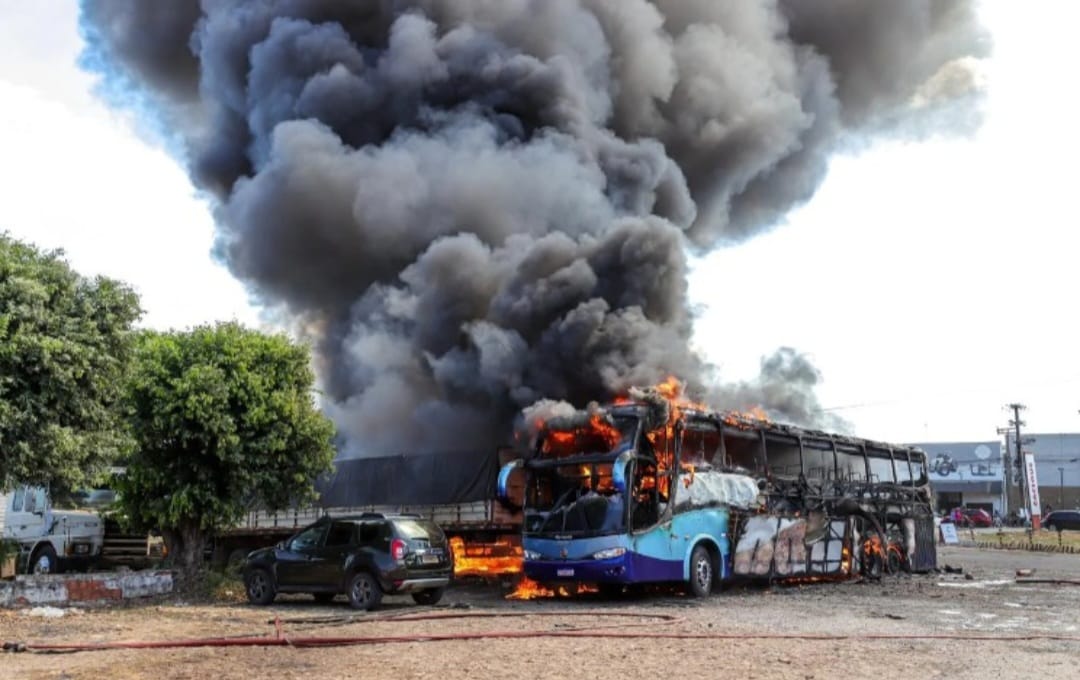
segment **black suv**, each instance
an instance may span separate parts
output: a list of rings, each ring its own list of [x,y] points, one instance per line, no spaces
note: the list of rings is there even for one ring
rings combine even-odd
[[[439,601],[452,576],[452,557],[445,534],[435,523],[415,515],[389,515],[366,513],[358,516],[324,517],[276,546],[257,550],[249,554],[243,568],[247,597],[254,604],[265,605],[271,603],[278,593],[313,593],[318,602],[330,602],[337,594],[346,593],[352,608],[368,610],[377,606],[384,594],[410,593],[418,604],[433,604]]]

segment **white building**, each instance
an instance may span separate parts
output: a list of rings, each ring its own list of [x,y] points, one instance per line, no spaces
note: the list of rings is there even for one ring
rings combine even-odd
[[[931,487],[934,491],[936,509],[940,512],[947,512],[957,507],[981,508],[991,514],[995,512],[1006,515],[1005,482],[1005,471],[1001,441],[983,441],[978,442],[936,442],[911,444],[927,452]]]

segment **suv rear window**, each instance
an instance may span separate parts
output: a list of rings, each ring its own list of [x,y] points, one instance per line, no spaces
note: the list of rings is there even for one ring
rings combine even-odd
[[[397,531],[402,538],[413,539],[433,537],[437,537],[442,534],[441,529],[433,522],[428,520],[400,519],[394,521],[394,525]]]

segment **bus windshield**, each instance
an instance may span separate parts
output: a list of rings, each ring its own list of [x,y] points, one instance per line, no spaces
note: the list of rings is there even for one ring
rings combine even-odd
[[[574,463],[533,470],[528,488],[524,521],[526,534],[556,534],[580,536],[619,533],[625,529],[626,502],[612,482],[612,463]]]

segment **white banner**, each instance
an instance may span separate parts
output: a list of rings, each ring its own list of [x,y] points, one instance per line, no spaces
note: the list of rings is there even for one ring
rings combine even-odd
[[[1033,517],[1041,515],[1041,510],[1038,486],[1036,467],[1033,454],[1029,453],[1025,453],[1024,458],[1030,505]]]

